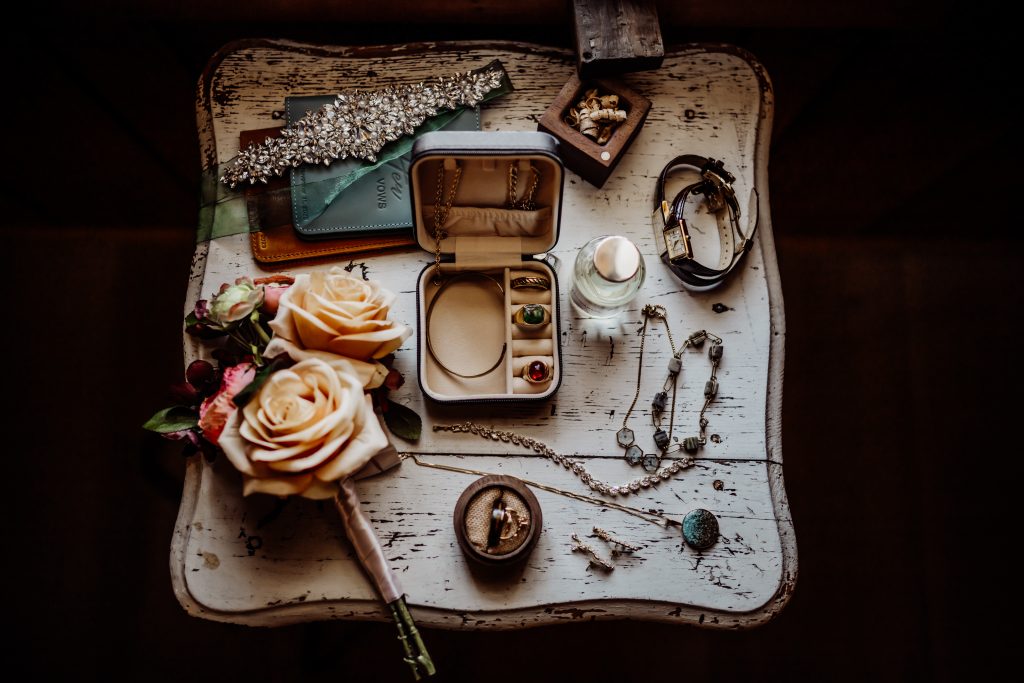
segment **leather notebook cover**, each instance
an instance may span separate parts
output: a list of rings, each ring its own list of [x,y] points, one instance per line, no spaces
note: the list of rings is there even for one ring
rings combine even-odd
[[[415,245],[415,240],[409,234],[333,239],[310,242],[299,239],[292,223],[292,210],[288,179],[278,178],[265,185],[249,186],[245,191],[250,229],[250,243],[255,261],[262,263],[277,263],[305,259],[355,254],[393,249]],[[242,149],[253,143],[261,143],[268,137],[278,137],[281,128],[269,128],[240,133],[240,145]]]
[[[366,162],[353,158],[336,161],[329,166],[301,166],[291,170],[292,221],[299,236],[308,240],[319,240],[346,235],[359,236],[408,234],[413,225],[411,204],[408,192],[408,174],[411,163],[411,140],[423,131],[437,128],[445,130],[470,131],[480,129],[479,108],[454,113],[450,116],[442,113],[436,120],[426,122],[411,136],[388,144],[380,153],[381,159],[396,153],[404,146],[410,149],[349,184],[338,196],[327,204],[327,199],[336,181],[344,178]],[[289,124],[333,101],[335,96],[286,97],[286,113]]]

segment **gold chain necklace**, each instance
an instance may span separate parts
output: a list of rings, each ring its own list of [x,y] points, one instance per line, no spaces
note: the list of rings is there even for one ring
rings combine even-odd
[[[509,165],[508,182],[508,209],[535,210],[534,198],[539,184],[540,174],[537,168],[532,163],[529,167],[533,174],[533,179],[531,185],[521,200],[517,198],[518,192],[518,168],[516,162],[512,161]]]
[[[462,165],[456,160],[455,172],[451,188],[445,202],[444,197],[445,176],[444,161],[439,165],[438,180],[433,216],[435,245],[435,271],[433,281],[435,285],[439,285],[442,278],[441,265],[441,242],[447,238],[448,234],[444,227],[457,192],[462,172]]]
[[[596,498],[557,488],[553,486],[517,477],[521,482],[538,489],[601,507],[606,507],[630,514],[649,522],[666,528],[673,527],[681,527],[682,523],[665,515],[654,509],[645,510],[634,508],[603,499]],[[493,475],[494,473],[468,468],[464,468],[421,460],[414,454],[402,452],[398,456],[402,461],[411,460],[418,466],[457,473],[481,476]]]
[[[656,427],[655,438],[656,443],[664,454],[669,443],[674,426],[674,419],[677,383],[674,381],[678,372],[678,367],[675,374],[671,372],[673,360],[678,364],[678,357],[668,321],[666,309],[661,305],[646,304],[642,310],[644,321],[641,330],[641,340],[635,393],[631,403],[624,416],[622,427],[616,434],[617,443],[625,449],[624,457],[629,464],[634,465],[641,464],[646,471],[655,471],[659,467],[661,457],[655,454],[645,454],[643,450],[636,442],[633,430],[629,428],[628,421],[639,397],[643,367],[643,360],[648,324],[651,318],[661,319],[665,323],[665,327],[672,351],[669,380],[672,380],[672,409],[670,415],[670,431],[666,434],[660,425],[660,411],[656,411],[658,418],[652,411],[652,418]],[[663,396],[664,390],[655,398],[655,405],[659,397]]]

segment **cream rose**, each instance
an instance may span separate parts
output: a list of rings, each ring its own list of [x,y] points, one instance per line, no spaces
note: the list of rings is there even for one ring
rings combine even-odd
[[[296,275],[295,282],[281,297],[277,315],[270,325],[275,334],[265,355],[272,356],[284,351],[297,360],[304,358],[302,351],[320,351],[363,361],[379,359],[395,351],[412,332],[408,326],[389,320],[387,315],[396,296],[373,281],[366,281],[335,266],[328,273],[318,272]]]
[[[363,392],[363,383],[352,364],[346,359],[335,357],[329,362],[316,357],[304,360],[291,367],[273,373],[248,404],[232,416],[220,437],[219,444],[233,465],[243,474],[243,494],[266,493],[280,496],[296,494],[315,499],[331,498],[338,492],[337,481],[356,472],[387,445],[388,441],[373,411],[371,398]]]

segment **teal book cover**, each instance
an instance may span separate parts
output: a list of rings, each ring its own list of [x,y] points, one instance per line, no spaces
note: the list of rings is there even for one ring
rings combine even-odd
[[[437,130],[471,131],[480,129],[480,108],[445,112],[425,121],[414,134],[389,143],[381,151],[375,163],[357,159],[338,160],[328,166],[302,166],[291,170],[290,182],[294,225],[298,236],[309,240],[401,233],[413,227],[412,212],[408,191],[408,182],[412,143],[422,133]],[[334,100],[334,96],[308,96],[286,98],[286,113],[289,125]]]

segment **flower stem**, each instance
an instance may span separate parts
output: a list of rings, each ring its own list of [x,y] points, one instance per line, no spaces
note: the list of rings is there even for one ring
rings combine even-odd
[[[228,336],[245,351],[251,353],[253,357],[253,361],[256,366],[261,367],[264,365],[262,354],[261,345],[255,343],[244,334],[243,326],[239,326],[236,330],[227,332]]]
[[[433,676],[435,668],[410,614],[396,576],[390,568],[369,518],[361,508],[352,479],[348,478],[341,482],[338,492],[334,499],[335,505],[341,516],[346,535],[355,548],[359,562],[370,578],[382,600],[387,605],[398,630],[398,636],[405,653],[404,661],[411,667],[414,678],[418,680],[424,676]]]
[[[260,323],[254,321],[252,325],[257,332],[264,345],[269,344],[271,338],[268,336]]]
[[[434,675],[436,670],[431,658],[422,640],[407,606],[404,595],[388,605],[399,632],[399,638],[405,651],[405,661],[410,666],[415,680]]]

